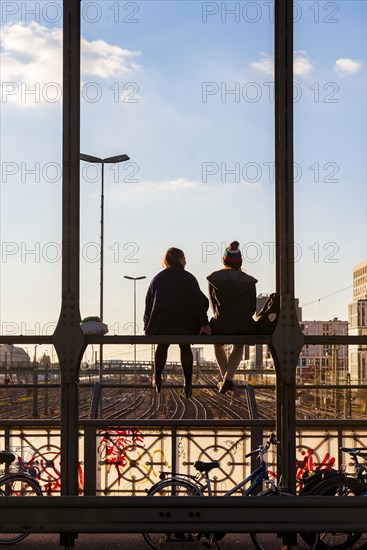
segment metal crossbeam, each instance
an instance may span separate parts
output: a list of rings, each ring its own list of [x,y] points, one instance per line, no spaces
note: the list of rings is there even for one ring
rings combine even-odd
[[[199,427],[205,430],[207,427],[214,428],[222,428],[224,427],[229,429],[237,427],[244,428],[260,427],[270,431],[274,430],[275,425],[275,421],[270,421],[266,419],[227,420],[207,419],[204,426],[203,420],[195,419],[146,419],[142,420],[130,419],[127,421],[124,420],[124,425],[128,425],[129,428],[148,428],[167,427],[190,428]],[[306,428],[316,428],[324,430],[330,428],[349,430],[359,429],[365,431],[366,425],[366,420],[336,419],[330,419],[312,420],[300,419],[295,421],[297,429]],[[60,427],[60,420],[48,420],[42,419],[18,420],[20,419],[6,420],[1,419],[2,428],[16,427],[17,428],[36,427],[45,429]],[[109,427],[121,427],[122,424],[121,419],[100,419],[81,419],[79,422],[79,427],[84,428],[92,426],[101,428],[105,428],[107,423]]]
[[[40,498],[36,497],[18,497],[14,499],[0,499],[0,531],[9,532],[19,532],[26,531],[42,533],[60,532],[69,533],[126,533],[179,531],[218,532],[294,532],[299,531],[326,532],[362,532],[367,530],[367,498],[307,497],[282,498],[266,497],[168,497],[79,497]]]
[[[138,344],[142,345],[166,343],[175,344],[183,343],[204,345],[209,344],[223,343],[227,344],[234,343],[239,343],[251,345],[265,344],[270,345],[273,339],[272,335],[217,335],[213,336],[185,335],[154,336],[148,335],[126,336],[118,335],[107,336],[84,336],[85,345],[97,344],[114,345]],[[367,336],[317,335],[307,335],[303,337],[305,345],[314,344],[331,344],[367,345]],[[29,335],[31,336],[12,336],[0,335],[0,344],[48,344],[52,345],[54,341],[53,336]]]

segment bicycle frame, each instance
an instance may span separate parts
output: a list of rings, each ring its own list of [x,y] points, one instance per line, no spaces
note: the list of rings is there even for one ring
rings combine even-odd
[[[240,489],[250,482],[252,482],[250,486],[242,493],[242,496],[249,496],[253,491],[257,487],[262,484],[263,480],[271,484],[273,490],[275,491],[275,485],[273,481],[269,479],[265,461],[262,460],[260,466],[253,471],[243,480],[230,489],[230,490],[223,494],[223,496],[230,496],[237,492]],[[205,476],[206,483],[202,485],[204,491],[208,491],[208,496],[213,496],[213,493],[211,485],[211,481],[207,472]]]
[[[228,491],[224,496],[230,496],[249,482],[252,482],[250,486],[243,492],[243,496],[250,496],[254,489],[261,485],[263,481],[271,485],[272,490],[276,490],[275,484],[273,480],[269,479],[266,462],[262,460],[260,466],[248,475],[247,478]]]

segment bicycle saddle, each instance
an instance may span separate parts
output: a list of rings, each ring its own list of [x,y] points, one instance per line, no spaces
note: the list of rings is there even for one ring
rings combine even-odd
[[[8,466],[15,460],[15,456],[14,453],[8,450],[2,450],[4,451],[0,451],[0,464],[4,464],[5,463],[7,467]]]
[[[207,462],[197,461],[194,463],[194,467],[200,472],[208,472],[215,468],[218,468],[220,465],[220,463],[216,461],[212,462]]]

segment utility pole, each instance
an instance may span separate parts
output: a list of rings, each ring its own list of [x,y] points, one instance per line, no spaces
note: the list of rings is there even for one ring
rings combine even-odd
[[[36,351],[38,344],[36,344],[34,350],[33,371],[33,418],[39,418],[38,409],[38,366],[36,356]]]
[[[340,412],[340,401],[339,403],[340,395],[339,388],[338,388],[340,381],[339,364],[338,349],[338,345],[333,345],[332,350],[332,361],[334,378],[336,387],[334,391],[335,407],[335,412],[336,418],[339,418]]]
[[[137,333],[136,316],[136,281],[146,279],[146,276],[133,277],[125,275],[124,274],[124,278],[133,281],[133,289],[134,311],[134,335],[135,337]],[[137,382],[136,367],[136,342],[134,342],[134,386],[135,388]]]
[[[347,392],[347,400],[346,398],[347,410],[345,416],[347,418],[351,418],[352,416],[352,393],[350,385],[351,385],[351,376],[349,372],[347,374],[347,383],[348,387]]]

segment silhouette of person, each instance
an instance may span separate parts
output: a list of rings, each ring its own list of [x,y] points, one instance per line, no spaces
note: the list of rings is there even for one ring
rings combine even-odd
[[[210,324],[213,335],[244,335],[256,333],[256,324],[253,318],[256,308],[256,279],[242,271],[242,255],[237,241],[233,241],[225,250],[223,257],[223,268],[210,274],[207,278],[209,285],[209,293],[210,303],[213,314]],[[235,385],[233,379],[243,355],[243,344],[233,344],[230,352],[227,358],[226,348],[225,344],[215,344],[214,347],[216,359],[220,370],[221,378],[218,387],[221,393],[235,390]]]
[[[163,263],[165,269],[158,273],[151,281],[146,297],[144,319],[144,329],[146,334],[153,335],[211,334],[208,322],[207,312],[209,305],[208,298],[201,292],[198,282],[194,276],[185,270],[186,260],[183,250],[172,247],[165,252]],[[181,362],[185,381],[184,390],[186,398],[192,397],[192,386],[193,356],[190,344],[179,344]],[[159,393],[161,389],[161,377],[166,363],[169,344],[158,344],[155,351],[153,388]]]

